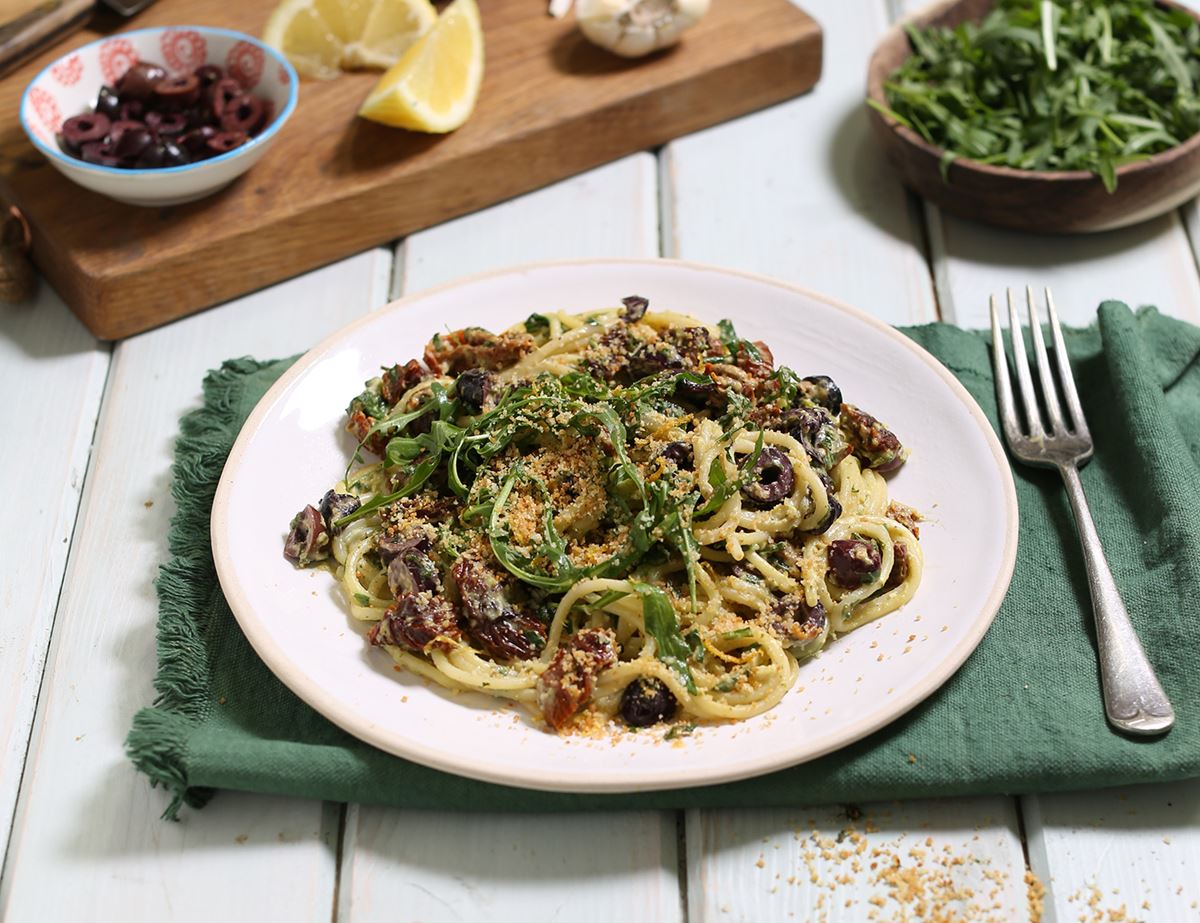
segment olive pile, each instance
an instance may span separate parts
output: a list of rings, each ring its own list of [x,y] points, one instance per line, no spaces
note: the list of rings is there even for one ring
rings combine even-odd
[[[229,77],[217,65],[205,64],[189,74],[170,76],[164,68],[151,62],[139,62],[129,69],[113,87],[102,85],[93,111],[65,120],[59,136],[60,148],[71,156],[96,165],[129,169],[150,169],[180,166],[214,157],[238,148],[267,127],[273,119],[272,103],[246,93],[238,81]]]

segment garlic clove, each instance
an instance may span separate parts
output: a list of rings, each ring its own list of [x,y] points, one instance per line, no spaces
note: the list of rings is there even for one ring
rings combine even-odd
[[[578,24],[587,39],[597,45],[624,57],[639,57],[675,44],[686,30],[696,24],[709,9],[709,0],[577,0],[575,7]]]

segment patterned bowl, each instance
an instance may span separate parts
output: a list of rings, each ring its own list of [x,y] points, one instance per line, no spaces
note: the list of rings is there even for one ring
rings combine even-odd
[[[279,52],[250,36],[229,30],[199,26],[176,26],[139,29],[104,38],[65,54],[40,72],[26,89],[20,107],[20,122],[31,141],[63,175],[82,186],[128,204],[151,206],[175,205],[204,197],[227,185],[260,159],[296,107],[298,79],[294,69]],[[56,137],[64,120],[92,109],[101,85],[114,85],[125,72],[140,59],[160,64],[173,74],[190,71],[203,64],[217,64],[246,89],[273,105],[276,114],[271,124],[256,137],[228,153],[189,165],[152,169],[126,169],[90,164],[62,152]]]

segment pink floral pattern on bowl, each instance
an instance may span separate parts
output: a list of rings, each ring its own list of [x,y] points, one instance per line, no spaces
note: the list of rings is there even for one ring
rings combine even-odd
[[[226,69],[230,76],[237,80],[245,90],[254,89],[260,82],[263,74],[264,54],[262,48],[248,42],[239,42],[230,50],[226,63]]]
[[[78,83],[83,74],[83,64],[79,55],[75,54],[51,67],[51,74],[59,84],[66,87],[73,86]]]
[[[162,35],[160,42],[164,66],[173,73],[189,72],[207,62],[207,43],[203,36],[194,29],[168,29]]]
[[[61,128],[62,118],[60,109],[54,96],[43,87],[35,87],[30,90],[29,97],[29,103],[36,117],[35,128],[40,129],[39,136],[52,138]]]
[[[138,62],[139,58],[133,46],[129,41],[119,38],[112,38],[101,43],[99,49],[99,57],[100,69],[106,84],[115,85],[120,79],[132,66]]]
[[[225,185],[258,160],[295,107],[298,94],[296,75],[282,55],[250,36],[228,30],[197,26],[138,29],[102,39],[69,51],[42,71],[29,85],[21,102],[20,120],[31,141],[59,171],[76,183],[120,200],[138,204],[172,204],[198,198]],[[224,155],[185,166],[154,170],[121,170],[88,164],[62,153],[56,137],[65,119],[91,110],[101,85],[114,86],[129,68],[140,61],[160,62],[171,74],[189,73],[200,65],[213,64],[223,68],[243,86],[271,105],[277,115],[269,127],[247,144]]]

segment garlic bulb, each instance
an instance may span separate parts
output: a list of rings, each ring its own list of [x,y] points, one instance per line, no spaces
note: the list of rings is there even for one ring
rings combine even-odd
[[[697,23],[709,9],[709,0],[576,0],[576,15],[581,31],[592,43],[625,57],[639,57],[669,46],[677,42],[684,31]]]

